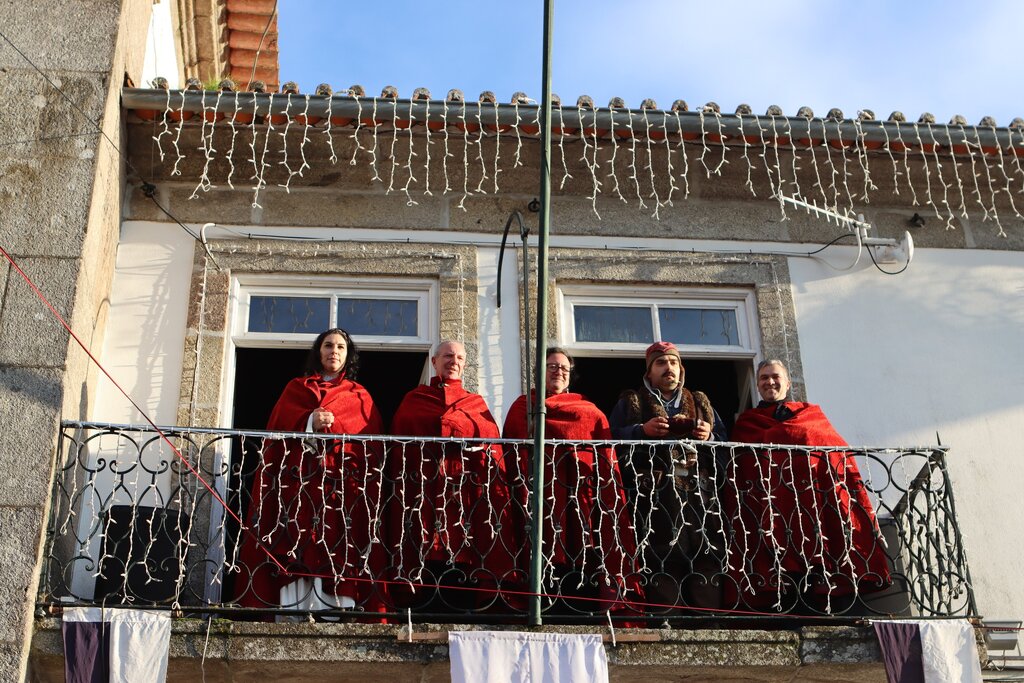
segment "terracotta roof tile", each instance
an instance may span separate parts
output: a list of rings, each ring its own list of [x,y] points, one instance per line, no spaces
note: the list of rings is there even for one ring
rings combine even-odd
[[[228,0],[226,18],[229,74],[243,90],[248,88],[250,80],[260,80],[265,82],[268,90],[272,92],[276,91],[280,82],[279,67],[278,24],[274,0]]]
[[[268,16],[274,12],[276,3],[275,0],[227,0],[226,5],[229,12],[256,14]]]
[[[268,91],[277,91],[279,75],[277,68],[266,68],[260,67],[254,70],[250,67],[233,67],[229,75],[232,79],[241,84],[246,85],[250,84],[250,78],[254,81],[262,81]]]
[[[227,25],[230,30],[253,32],[258,36],[262,35],[264,30],[267,29],[269,15],[253,14],[248,14],[229,12],[227,19]],[[270,21],[270,30],[277,32],[277,22],[276,17]]]
[[[232,66],[241,66],[251,68],[257,59],[257,52],[248,50],[231,49],[230,62]],[[268,68],[272,68],[276,67],[278,56],[276,51],[261,50],[258,54],[259,61],[259,65]]]
[[[260,48],[260,41],[262,34],[262,30],[258,33],[238,30],[234,30],[229,33],[228,41],[229,45],[233,50],[237,49],[254,51]],[[270,31],[263,41],[263,49],[271,50],[276,53],[278,52],[278,40],[276,32]]]
[[[869,149],[881,149],[875,142],[885,141],[892,150],[899,151],[908,144],[885,137],[881,130],[883,124],[870,109],[859,109],[853,118],[849,118],[838,108],[830,109],[824,117],[818,119],[810,107],[801,106],[794,116],[787,117],[778,105],[771,105],[763,116],[788,118],[790,122],[783,124],[797,129],[807,136],[797,140],[802,147],[828,144],[844,146],[862,144]],[[237,92],[254,91],[264,93],[284,92],[290,85],[294,94],[299,92],[293,81],[279,87],[276,53],[260,54],[258,67],[253,76],[252,61],[256,52],[239,51],[232,60],[232,75]],[[690,141],[698,139],[703,135],[713,142],[731,144],[740,138],[762,142],[763,135],[750,136],[736,131],[735,126],[742,123],[731,119],[755,117],[749,105],[740,104],[733,114],[723,114],[721,107],[714,101],[702,105],[697,112],[704,117],[716,117],[731,120],[725,124],[734,129],[723,135],[720,131],[707,130],[677,117],[675,123],[683,122],[680,128],[683,139]],[[935,116],[927,112],[920,115],[916,124],[910,123],[901,111],[893,111],[887,119],[886,124],[919,125],[935,128],[937,144],[930,141],[916,143],[930,150],[937,148],[952,148],[955,154],[961,153],[962,147],[938,140],[948,134],[941,129],[954,128],[971,128],[975,130],[1002,129],[992,117],[984,117],[974,126],[969,126],[963,116],[955,115],[947,125],[937,124]],[[574,108],[586,111],[588,126],[583,127],[591,137],[607,136],[611,131],[602,127],[588,127],[594,112],[618,113],[627,117],[615,125],[615,134],[621,137],[627,133],[626,128],[637,125],[629,118],[631,109],[620,97],[613,97],[605,108],[597,108],[591,96],[583,94],[577,100]],[[448,90],[445,98],[448,104],[485,105],[490,116],[499,116],[499,100],[493,91],[482,91],[475,101],[467,101],[461,89]],[[501,109],[506,119],[515,111],[522,131],[535,135],[537,126],[527,119],[531,116],[527,111]],[[349,100],[366,97],[366,89],[356,83],[349,88],[337,91],[333,97]],[[796,122],[811,119],[835,125],[821,135],[810,136],[811,129]],[[394,86],[388,85],[383,88],[376,101],[384,103],[402,101],[401,94]],[[511,104],[523,107],[533,107],[537,104],[523,92],[515,92],[510,100]],[[677,99],[667,112],[695,117],[685,100]],[[428,88],[416,88],[411,95],[411,101],[434,101]],[[320,84],[313,98],[331,97],[332,89],[329,84]],[[430,109],[431,122],[427,125],[432,129],[443,128],[446,123],[434,119],[441,109]],[[645,99],[636,111],[659,111],[655,100]],[[559,97],[552,92],[552,104],[568,112],[573,106],[563,106]],[[562,134],[575,135],[581,129],[567,125],[559,129]],[[1019,131],[1024,127],[1024,120],[1017,118],[1010,125],[1009,130]],[[458,113],[450,113],[447,125],[459,126]],[[138,112],[146,111],[148,118],[159,114],[148,107],[137,107]],[[1019,142],[1014,138],[1008,146],[1016,153],[1024,139]],[[391,123],[392,116],[388,114],[380,116],[380,123]],[[201,89],[202,85],[194,80],[188,89]],[[502,120],[501,129],[516,127]],[[637,129],[628,133],[644,135],[645,130]],[[963,132],[953,131],[955,139],[960,140]],[[569,122],[571,114],[565,113],[565,123]],[[312,109],[318,108],[316,102],[312,102]],[[303,115],[304,122],[312,118]],[[165,85],[167,81],[156,79]],[[193,111],[202,111],[201,106]]]

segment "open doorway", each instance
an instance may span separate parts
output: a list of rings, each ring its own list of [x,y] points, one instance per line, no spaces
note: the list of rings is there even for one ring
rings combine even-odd
[[[233,428],[245,430],[265,430],[270,415],[286,384],[292,379],[303,375],[308,350],[283,348],[237,348],[235,359],[235,380],[233,390]],[[357,381],[368,390],[382,416],[385,426],[389,426],[394,413],[405,394],[422,382],[428,354],[425,350],[359,350],[360,366]],[[250,494],[261,455],[257,444],[240,439],[232,439],[230,477],[227,503],[244,520],[248,512]],[[226,521],[226,557],[234,557],[234,544],[239,534],[239,522],[229,517]],[[234,574],[228,574],[225,578],[223,595],[228,599],[234,595]]]
[[[576,357],[575,362],[575,378],[572,388],[590,399],[608,416],[611,412],[623,390],[640,388],[645,370],[644,358],[622,358]],[[724,422],[727,429],[731,430],[736,414],[745,398],[741,395],[739,378],[747,376],[750,361],[695,359],[685,359],[684,364],[686,370],[685,386],[692,391],[701,391],[706,394]]]

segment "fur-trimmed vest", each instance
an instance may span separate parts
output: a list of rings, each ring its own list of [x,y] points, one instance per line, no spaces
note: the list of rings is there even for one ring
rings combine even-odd
[[[626,412],[627,424],[642,424],[654,417],[669,417],[662,404],[648,391],[626,390],[619,397],[626,402]],[[683,387],[681,391],[680,409],[678,414],[690,418],[697,418],[714,425],[715,423],[714,411],[707,396],[703,392],[697,391],[692,392]]]

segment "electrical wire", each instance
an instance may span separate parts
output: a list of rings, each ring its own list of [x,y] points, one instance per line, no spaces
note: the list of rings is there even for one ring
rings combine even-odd
[[[222,225],[215,225],[218,229],[241,238],[252,240],[287,241],[310,243],[318,242],[332,244],[342,242],[332,237],[328,238],[303,235],[283,235],[236,230]],[[858,235],[855,233],[846,233],[837,237],[815,250],[804,252],[798,251],[760,250],[755,253],[759,255],[773,255],[806,258],[813,257],[845,238]],[[483,240],[463,239],[451,239],[444,242],[449,245],[494,246],[500,243]],[[664,248],[637,246],[633,245],[610,247],[606,244],[603,249],[640,252],[651,251],[664,251]],[[717,254],[755,254],[751,249],[709,249],[701,251]],[[379,244],[411,244],[415,240],[408,238],[374,239],[373,242]],[[863,246],[861,245],[856,259],[848,266],[841,268],[835,266],[823,259],[817,259],[836,270],[841,271],[850,270],[859,263]],[[209,253],[209,247],[205,239],[200,239]],[[695,247],[690,253],[699,253]],[[903,273],[903,269],[894,274]]]
[[[822,258],[818,257],[821,260],[827,265],[837,271],[843,272],[852,270],[854,268],[859,264],[865,247],[862,240],[862,233],[860,227],[853,233],[857,240],[857,255],[853,262],[849,265],[841,268],[833,265]],[[819,251],[823,250],[833,243],[823,246]],[[808,254],[808,257],[814,258],[813,254]]]
[[[264,42],[269,32],[269,30],[277,14],[277,0],[275,0],[273,8],[260,40],[253,60],[253,64],[248,83],[247,82],[246,89],[249,90],[254,79],[258,63],[262,50]]]
[[[155,198],[156,186],[144,180],[141,189],[144,195],[151,200],[158,209],[179,226],[196,241],[201,241],[200,236],[189,228],[160,204]]]
[[[23,271],[15,260],[1,245],[0,253],[46,307],[91,361],[119,392],[170,448],[172,452],[182,464],[184,470],[189,472],[211,495],[235,521],[239,523],[241,530],[254,538],[258,547],[265,552],[269,560],[275,564],[278,570],[287,572],[285,568],[270,551],[259,537],[228,505],[224,499],[172,442],[165,432],[160,429],[147,413],[98,360],[89,348],[75,332],[70,325],[29,276]]]
[[[15,146],[25,144],[55,140],[59,140],[96,135],[95,131],[89,132],[71,133],[62,135],[42,136],[34,138],[16,140],[0,144],[0,148]]]
[[[869,246],[868,253],[875,268],[880,272],[887,275],[898,275],[906,271],[910,264],[911,261],[909,257],[903,267],[896,271],[888,271],[881,267],[876,260],[872,251]]]
[[[856,236],[857,233],[853,232],[849,232],[841,235],[837,237],[818,249],[812,251],[806,252],[806,256],[812,256],[823,251],[829,247],[834,245],[839,241],[847,237]]]

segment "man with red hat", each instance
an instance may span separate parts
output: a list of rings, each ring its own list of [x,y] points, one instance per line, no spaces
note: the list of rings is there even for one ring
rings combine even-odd
[[[646,352],[647,371],[644,377],[644,390],[629,390],[622,394],[610,417],[613,435],[619,439],[658,439],[685,438],[708,441],[713,435],[716,441],[726,441],[726,431],[722,421],[703,392],[692,392],[684,388],[685,372],[678,349],[672,342],[659,341],[649,346]]]
[[[636,446],[617,449],[627,490],[631,494],[638,542],[644,549],[646,565],[652,573],[646,592],[649,602],[680,607],[715,608],[721,605],[721,585],[715,575],[722,571],[725,543],[721,529],[716,487],[721,481],[725,469],[706,448],[697,449],[691,444],[679,443],[665,446]],[[613,437],[624,440],[670,440],[725,441],[727,436],[723,422],[703,392],[689,390],[684,387],[685,371],[678,348],[670,342],[659,341],[647,348],[643,388],[624,391],[609,418]]]

